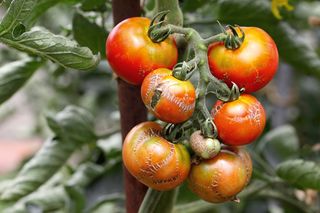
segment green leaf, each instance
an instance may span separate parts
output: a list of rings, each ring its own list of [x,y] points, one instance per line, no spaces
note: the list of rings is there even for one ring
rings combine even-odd
[[[17,92],[30,78],[33,74],[43,63],[42,61],[32,58],[27,58],[25,59],[20,61],[16,61],[5,65],[1,67],[0,68],[0,104],[1,104],[7,100]]]
[[[172,212],[173,207],[175,203],[177,196],[178,188],[173,189],[169,191],[159,191],[149,188],[139,209],[139,213],[151,213],[149,212],[156,213],[167,213]]]
[[[28,29],[32,26],[33,26],[37,19],[49,9],[59,3],[77,3],[81,1],[82,0],[73,0],[73,2],[70,0],[35,0],[36,4],[34,6],[32,10],[32,13],[24,20],[24,24],[26,25]]]
[[[183,2],[182,7],[183,11],[188,12],[193,12],[197,9],[201,7],[205,4],[209,2],[206,0],[186,0],[184,1]]]
[[[29,15],[33,9],[34,6],[36,2],[35,0],[13,0],[10,5],[10,6],[7,11],[0,24],[0,36],[4,35],[5,33],[9,32],[14,29],[14,27],[23,22]]]
[[[292,160],[284,162],[278,165],[277,170],[277,175],[291,184],[299,188],[309,188],[313,189],[318,190],[320,191],[320,169],[319,165],[316,165],[316,163],[311,161],[305,161],[301,159],[296,159],[298,160]]]
[[[256,26],[261,28],[268,32],[275,41],[277,45],[280,55],[285,61],[294,66],[294,68],[298,71],[314,75],[320,79],[320,58],[315,49],[311,48],[303,37],[289,24],[283,21],[278,21],[271,12],[270,1],[258,0],[254,1],[250,0],[244,0],[240,1],[236,0],[219,0],[219,7],[218,19],[224,23],[233,24],[238,24],[244,26]]]
[[[68,212],[73,213],[77,213],[82,212],[85,206],[85,199],[84,190],[77,186],[68,186],[68,185],[64,187],[68,195],[70,201],[68,207]]]
[[[35,209],[40,210],[36,212],[42,212],[55,211],[63,208],[66,206],[66,202],[68,199],[67,194],[64,188],[60,186],[58,187],[57,187],[45,190],[37,191],[23,198],[17,202],[12,206],[7,208],[4,212],[9,213],[23,213],[30,212],[26,209]]]
[[[17,200],[22,197],[36,190],[40,186],[48,180],[53,174],[57,172],[70,156],[77,147],[78,149],[78,143],[72,143],[55,139],[48,139],[41,148],[31,160],[24,165],[18,174],[3,192],[2,191],[1,198],[3,200]]]
[[[62,66],[82,70],[89,70],[95,68],[98,63],[99,63],[100,57],[93,54],[89,48],[85,47],[79,47],[77,43],[65,37],[58,35],[53,34],[50,32],[36,28],[33,29],[33,30],[26,32],[15,38],[13,38],[7,34],[0,38],[0,41],[12,47],[25,52],[37,55],[50,60],[59,64]]]
[[[116,205],[116,202],[125,200],[125,198],[123,194],[115,193],[113,194],[109,194],[102,197],[98,199],[98,201],[87,211],[85,212],[94,213],[107,213],[105,212],[112,213],[124,213],[125,211],[125,210]]]
[[[91,181],[100,175],[104,173],[105,169],[102,165],[98,165],[91,162],[89,162],[79,166],[76,171],[73,175],[68,181],[67,186],[72,187],[76,187],[74,186],[80,187],[84,187],[88,185]],[[116,164],[113,162],[108,162],[108,165],[114,166]]]
[[[259,192],[259,193],[255,195],[257,197],[272,198],[278,201],[282,201],[293,206],[295,210],[295,212],[314,213],[318,213],[319,211],[315,209],[312,205],[308,205],[305,203],[296,199],[296,198],[291,196],[291,195],[284,193],[286,192],[282,192],[272,189],[266,189]]]
[[[183,204],[178,205],[174,207],[173,212],[174,213],[181,213],[179,212],[188,213],[198,213],[215,212],[219,212],[216,205],[213,204],[202,200],[197,200],[199,201],[194,201],[189,203]]]
[[[107,33],[103,28],[99,26],[95,23],[91,22],[85,17],[82,15],[78,13],[76,13],[73,18],[73,34],[74,38],[80,45],[84,46],[89,47],[94,54],[100,53],[100,54],[104,59],[105,57],[105,41],[107,37]]]
[[[98,139],[97,138],[94,132],[94,119],[90,113],[84,109],[74,106],[68,106],[60,112],[55,115],[47,115],[47,122],[51,130],[60,138],[65,142],[69,141],[75,144],[82,144],[94,142]]]
[[[278,22],[278,21],[273,15],[271,11],[271,2],[263,0],[254,0],[256,1],[248,0],[244,0],[240,1],[234,0],[218,0],[218,4],[219,8],[218,13],[218,17],[219,21],[230,24],[235,24],[251,26],[266,26],[272,23],[274,24]]]
[[[281,22],[277,25],[273,27],[275,28],[270,28],[270,32],[273,38],[275,38],[279,51],[280,56],[288,63],[294,67],[296,71],[300,71],[309,74],[313,75],[318,78],[320,78],[320,58],[315,49],[314,49],[308,45],[305,38],[301,37],[297,31],[288,24],[284,22]]]
[[[296,157],[298,153],[299,149],[299,141],[298,136],[294,127],[290,125],[285,125],[276,128],[270,131],[266,134],[260,139],[256,148],[255,151],[266,154],[270,156],[275,160],[280,161],[288,160],[290,158]]]
[[[38,190],[26,196],[17,202],[16,201],[15,205],[7,209],[6,213],[11,213],[27,212],[26,207],[31,207],[42,210],[42,212],[47,212],[52,211],[56,212],[63,209],[68,207],[68,202],[73,202],[71,194],[75,191],[71,192],[72,191],[67,192],[66,188],[71,189],[69,188],[78,187],[77,191],[78,190],[82,189],[89,185],[94,179],[102,175],[106,172],[114,168],[120,162],[120,158],[115,160],[109,161],[103,165],[98,165],[91,162],[87,162],[83,164],[81,164],[71,177],[70,179],[66,181],[65,185],[59,185],[52,188],[42,187]],[[62,212],[70,212],[66,210]]]
[[[84,11],[105,11],[107,9],[106,4],[107,1],[105,0],[83,0],[81,4],[81,7],[80,8]]]

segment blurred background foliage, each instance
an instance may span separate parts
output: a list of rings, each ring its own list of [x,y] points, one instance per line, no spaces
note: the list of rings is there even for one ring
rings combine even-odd
[[[219,33],[218,19],[222,24],[238,24],[244,26],[257,26],[262,28],[274,38],[279,49],[281,63],[275,78],[270,84],[255,94],[265,107],[268,116],[268,120],[264,135],[256,142],[249,146],[254,162],[254,173],[252,182],[240,196],[241,204],[230,203],[214,205],[201,201],[183,185],[180,190],[173,212],[269,212],[273,213],[284,212],[319,212],[320,170],[319,166],[320,158],[320,79],[320,2],[316,0],[292,0],[288,2],[294,9],[289,11],[284,7],[277,8],[282,18],[276,18],[271,9],[272,0],[181,0],[180,5],[184,14],[184,25],[197,29],[204,37]],[[112,9],[110,0],[38,0],[28,18],[24,22],[24,27],[28,30],[35,26],[46,28],[52,32],[76,41],[82,46],[89,47],[93,54],[100,54],[101,60],[96,68],[83,72],[47,61],[41,61],[40,67],[21,90],[15,96],[23,97],[19,105],[11,99],[1,105],[0,116],[2,126],[21,108],[27,108],[24,112],[31,115],[33,122],[28,124],[26,137],[46,138],[56,134],[50,123],[46,124],[44,117],[48,111],[59,112],[68,105],[75,105],[86,109],[94,115],[93,122],[97,135],[103,134],[109,130],[118,128],[119,122],[116,81],[108,64],[105,59],[105,40],[112,27]],[[96,212],[123,212],[123,190],[120,157],[121,138],[120,133],[115,131],[99,140],[96,146],[88,145],[81,149],[73,161],[65,165],[47,182],[36,191],[16,202],[1,202],[0,208],[10,212],[43,212],[53,211],[58,212]],[[1,44],[0,49],[0,67],[4,66],[11,62],[26,59],[26,54]],[[150,16],[154,5],[154,0],[142,1],[145,15]],[[8,173],[0,184],[0,195],[8,185],[6,178],[13,175]],[[1,14],[5,12],[12,1],[2,1]],[[214,103],[214,98],[209,98],[208,108]],[[275,169],[283,162],[292,164]],[[303,159],[308,161],[301,161],[292,159]],[[90,181],[82,182],[87,177]],[[77,175],[83,177],[77,180]]]

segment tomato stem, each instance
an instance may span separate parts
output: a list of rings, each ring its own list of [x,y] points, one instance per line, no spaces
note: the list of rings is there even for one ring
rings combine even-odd
[[[188,79],[188,74],[192,75],[196,69],[199,73],[198,84],[196,90],[196,94],[197,98],[195,108],[195,112],[191,118],[201,130],[205,138],[215,138],[217,135],[217,130],[213,122],[210,114],[206,105],[206,96],[208,93],[208,89],[210,85],[210,92],[214,93],[219,100],[226,101],[231,101],[237,99],[240,95],[240,91],[235,83],[231,89],[223,82],[219,80],[211,74],[208,63],[208,46],[214,42],[226,42],[232,46],[232,48],[237,47],[241,44],[241,40],[245,36],[239,37],[234,27],[230,26],[229,27],[232,32],[228,33],[225,31],[221,33],[205,39],[204,40],[194,28],[185,28],[171,24],[165,22],[166,11],[157,14],[152,21],[150,26],[148,35],[152,41],[157,42],[161,41],[166,38],[171,34],[179,34],[183,36],[189,46],[190,45],[194,53],[195,57],[187,62],[178,63],[175,67],[173,71],[175,77],[181,80],[185,80]],[[175,140],[179,131],[177,130],[181,125],[175,125],[175,126],[169,134],[168,139]],[[235,41],[236,37],[239,40]]]

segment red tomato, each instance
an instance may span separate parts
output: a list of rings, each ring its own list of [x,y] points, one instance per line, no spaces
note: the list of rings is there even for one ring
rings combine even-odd
[[[214,122],[218,130],[218,136],[223,143],[229,145],[234,146],[238,146],[247,144],[251,143],[260,136],[264,129],[266,121],[266,117],[264,108],[261,104],[254,96],[248,94],[244,94],[239,97],[239,99],[231,102],[227,102],[217,101],[211,112]]]
[[[196,194],[201,198],[209,202],[215,203],[219,203],[229,201],[235,198],[236,195],[243,190],[250,180],[252,173],[252,162],[249,154],[246,150],[242,148],[232,147],[223,147],[223,148],[218,155],[210,159],[201,161],[198,165],[192,165],[190,173],[188,179],[188,187]]]
[[[266,32],[259,28],[253,27],[241,27],[245,34],[245,38],[244,41],[238,49],[232,50],[225,48],[223,42],[219,42],[211,44],[208,51],[208,57],[210,69],[214,76],[226,82],[230,86],[232,86],[232,82],[236,83],[240,88],[244,87],[247,94],[258,90],[265,86],[273,77],[278,67],[278,51],[275,43],[271,37]]]
[[[132,84],[138,85],[141,84],[145,76],[150,72],[158,68],[172,68],[177,63],[178,53],[175,41],[170,35],[166,40],[160,43],[153,43],[151,39],[148,37],[147,32],[151,21],[147,18],[141,17],[133,17],[125,20],[118,24],[110,33],[106,42],[106,51],[107,59],[112,68],[117,75],[124,80]]]
[[[185,121],[191,117],[194,111],[195,105],[196,96],[194,87],[190,81],[182,81],[177,79],[172,75],[172,71],[168,69],[164,68],[159,68],[148,74],[145,78],[142,84],[141,89],[141,96],[144,103],[149,110],[158,118],[163,121],[171,123],[180,123]]]
[[[161,137],[160,133],[162,129],[160,125],[154,122],[144,122],[134,127],[128,134],[125,139],[122,152],[123,162],[128,171],[141,182],[151,188],[158,190],[169,190],[176,187],[186,180],[190,170],[190,156],[186,148],[181,144],[174,144]]]

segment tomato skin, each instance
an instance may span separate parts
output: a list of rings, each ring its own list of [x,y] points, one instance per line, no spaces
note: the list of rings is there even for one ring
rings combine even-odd
[[[128,171],[141,182],[151,188],[162,191],[172,189],[180,185],[183,181],[187,179],[190,169],[190,156],[186,148],[181,144],[175,144],[171,143],[159,135],[162,129],[160,125],[154,122],[144,122],[134,127],[128,134],[125,139],[122,152],[123,162]]]
[[[266,32],[259,28],[255,27],[241,27],[245,34],[245,38],[244,41],[238,49],[232,50],[227,49],[222,42],[213,43],[209,46],[208,55],[209,66],[212,74],[219,79],[223,80],[225,82],[231,87],[233,82],[237,84],[241,88],[245,88],[245,93],[252,93],[264,87],[274,76],[278,67],[279,60],[278,51],[275,43],[271,37]]]
[[[218,155],[210,159],[203,160],[197,165],[192,165],[190,173],[188,179],[188,187],[196,194],[202,199],[212,203],[220,203],[232,200],[237,194],[243,190],[250,180],[252,173],[252,162],[250,157],[246,150],[242,148],[234,147],[224,147],[219,153]]]
[[[166,40],[160,43],[153,43],[151,39],[146,35],[151,21],[147,18],[141,17],[132,17],[134,18],[129,18],[121,22],[113,28],[108,37],[106,43],[106,55],[110,65],[116,74],[122,79],[134,85],[140,85],[147,74],[153,70],[162,67],[171,69],[177,63],[178,55],[176,44],[173,37],[169,36]]]
[[[251,143],[259,137],[262,133],[264,129],[266,121],[266,116],[265,111],[263,107],[259,101],[253,96],[248,94],[243,94],[237,100],[230,102],[223,103],[222,101],[217,101],[212,110],[211,113],[213,120],[218,130],[218,136],[221,141],[225,144],[233,146],[237,146],[244,145]]]
[[[142,84],[141,89],[141,96],[144,103],[149,110],[159,119],[166,122],[173,123],[180,123],[185,121],[189,119],[192,115],[194,111],[195,105],[196,96],[194,87],[190,81],[183,81],[179,80],[172,76],[172,71],[168,69],[164,68],[160,68],[153,71],[146,76]],[[156,105],[152,106],[153,97],[158,89],[162,91],[161,95]]]

